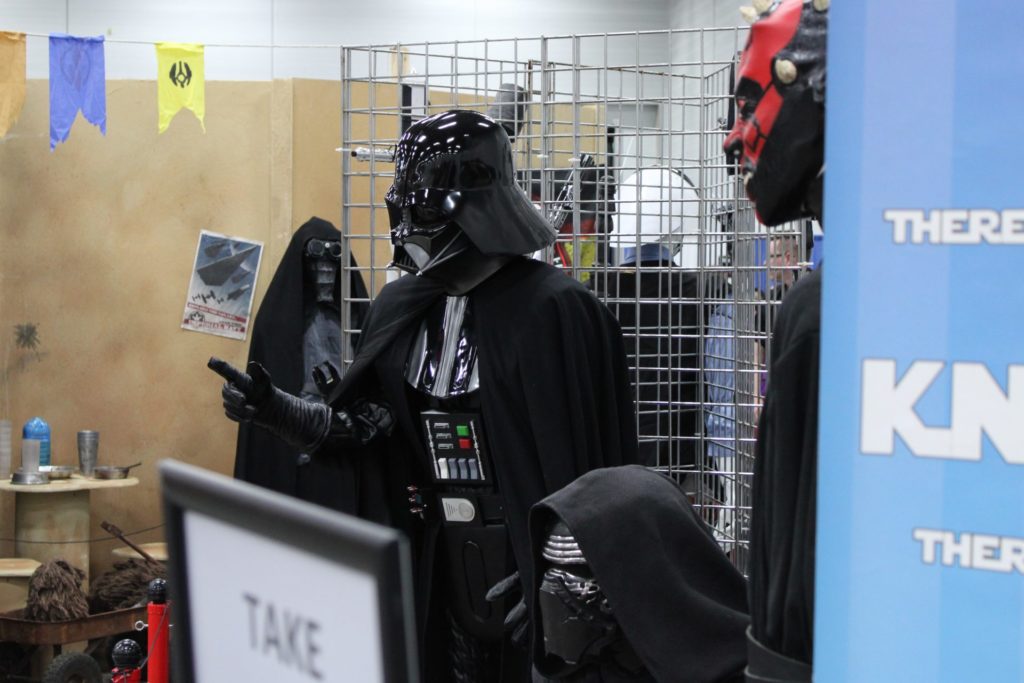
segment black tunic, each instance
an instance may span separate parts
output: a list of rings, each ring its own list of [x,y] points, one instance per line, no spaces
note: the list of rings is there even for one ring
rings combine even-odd
[[[753,636],[763,645],[790,658],[807,663],[812,662],[818,407],[821,281],[822,272],[820,268],[797,282],[783,300],[774,332],[767,393],[760,420],[754,472],[751,540],[750,601]]]
[[[595,292],[604,300],[621,325],[633,383],[636,388],[641,459],[644,464],[658,464],[689,468],[697,463],[699,338],[698,275],[679,268],[670,260],[643,260],[637,267],[596,273],[593,282]]]
[[[308,287],[304,275],[303,252],[309,239],[340,240],[340,232],[328,221],[313,216],[294,233],[255,316],[248,360],[260,362],[269,372],[276,386],[298,396],[305,382],[304,339],[306,317],[304,307],[315,302],[315,292]],[[262,428],[250,423],[243,423],[239,425],[234,474],[236,478],[311,502],[349,512],[356,510],[344,508],[336,492],[339,481],[349,475],[339,469],[338,463],[326,461],[307,462],[296,449]],[[366,298],[366,291],[358,271],[351,270],[352,297]],[[365,314],[366,304],[352,304],[351,312],[357,325]],[[341,358],[333,360],[340,366]]]
[[[591,469],[637,462],[637,450],[633,402],[620,329],[610,311],[585,287],[552,266],[518,257],[468,294],[474,311],[479,350],[480,402],[482,417],[498,487],[504,499],[509,537],[517,567],[529,567],[528,513],[533,504]],[[391,437],[360,452],[339,453],[326,446],[314,457],[348,463],[352,482],[337,495],[351,498],[345,506],[359,508],[364,516],[393,524],[411,535],[417,571],[417,604],[421,625],[421,646],[428,617],[439,524],[421,521],[408,513],[407,485],[430,483],[419,423],[408,396],[404,370],[410,347],[424,313],[444,292],[440,283],[425,277],[405,276],[383,288],[371,307],[355,360],[329,401],[338,410],[360,397],[373,396],[386,400],[395,412],[397,426]],[[387,492],[368,490],[372,481],[384,481]],[[531,577],[524,572],[524,589],[532,591]]]
[[[564,521],[575,537],[626,636],[652,679],[664,683],[713,683],[740,681],[746,657],[745,630],[747,626],[746,586],[742,576],[730,562],[681,489],[670,478],[636,465],[592,471],[535,506],[531,514],[535,582],[539,578],[541,550],[550,524],[557,518]],[[624,680],[606,667],[591,666],[573,681],[592,683]],[[533,646],[536,665],[543,675],[547,670],[541,639],[535,635]]]

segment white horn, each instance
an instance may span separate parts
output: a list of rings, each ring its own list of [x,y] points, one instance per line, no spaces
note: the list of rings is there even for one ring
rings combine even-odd
[[[797,67],[791,60],[781,59],[775,62],[775,73],[780,82],[787,85],[792,83],[796,80],[798,73]]]

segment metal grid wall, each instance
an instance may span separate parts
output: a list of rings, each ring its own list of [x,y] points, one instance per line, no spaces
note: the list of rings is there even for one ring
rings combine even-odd
[[[803,227],[794,224],[767,232],[758,222],[721,150],[728,123],[733,59],[745,39],[745,29],[729,28],[344,48],[342,58],[343,245],[355,257],[372,299],[382,286],[400,274],[389,267],[391,249],[384,195],[393,178],[392,150],[403,130],[416,118],[458,107],[488,111],[502,86],[515,85],[526,93],[526,105],[515,114],[515,162],[521,185],[560,233],[555,247],[534,256],[553,262],[592,289],[621,320],[636,391],[640,445],[661,470],[680,480],[740,570],[746,570],[754,441],[770,344],[769,335],[783,275],[768,264],[768,250],[785,248],[793,254],[786,268],[801,269],[806,251]],[[696,55],[691,61],[668,61],[669,45],[675,54]],[[346,336],[355,333],[344,306],[342,323]],[[343,301],[354,301],[343,276]]]

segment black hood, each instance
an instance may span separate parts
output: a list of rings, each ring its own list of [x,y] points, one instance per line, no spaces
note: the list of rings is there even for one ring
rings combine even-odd
[[[549,528],[558,518],[568,524],[628,640],[652,676],[659,681],[697,683],[731,680],[740,674],[746,662],[745,630],[748,625],[746,583],[719,546],[682,491],[672,480],[639,464],[593,470],[535,505],[530,516],[534,585],[542,565],[540,552]],[[539,634],[533,633],[534,663],[540,673],[545,674],[545,656]],[[539,613],[535,594],[533,612]]]

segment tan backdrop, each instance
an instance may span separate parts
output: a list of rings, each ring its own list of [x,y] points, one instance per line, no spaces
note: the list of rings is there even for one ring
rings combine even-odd
[[[101,432],[100,461],[111,465],[142,461],[139,487],[92,492],[92,577],[111,567],[113,542],[98,525],[105,518],[128,532],[152,529],[132,537],[136,542],[163,541],[156,464],[168,456],[226,474],[232,471],[236,429],[221,413],[218,378],[204,367],[211,354],[242,366],[249,343],[186,331],[179,328],[199,232],[203,229],[262,241],[265,247],[253,309],[254,313],[294,229],[315,214],[341,227],[340,83],[291,79],[272,82],[208,82],[206,134],[190,111],[180,112],[164,135],[157,135],[156,85],[150,81],[113,81],[107,83],[108,131],[106,136],[79,117],[67,142],[48,151],[48,82],[30,81],[21,119],[0,143],[0,345],[4,367],[0,379],[0,417],[12,420],[15,429],[14,460],[19,461],[20,426],[35,414],[52,424],[54,464],[76,464],[75,432],[84,428]],[[382,268],[390,259],[385,210],[376,208],[375,257],[370,259],[370,239],[351,241],[359,263]],[[555,105],[554,166],[567,168],[571,147],[571,110]],[[603,154],[603,112],[584,106],[579,116],[584,150]],[[372,184],[378,208],[390,183],[389,168],[376,177],[353,177],[351,201],[366,206]],[[0,494],[0,557],[13,556],[13,495]],[[14,348],[14,326],[30,322],[39,329],[38,353]],[[374,131],[378,139],[397,139],[398,116],[375,116]],[[350,209],[353,233],[369,234],[369,208]],[[352,116],[352,139],[369,139],[370,116]],[[367,84],[355,83],[350,97],[353,108],[367,106]],[[396,85],[377,84],[374,100],[396,102]],[[432,111],[448,105],[442,92],[431,92]],[[519,143],[518,164],[531,153],[526,139]]]
[[[0,416],[14,421],[14,461],[19,462],[21,425],[35,414],[52,424],[54,464],[76,463],[76,431],[91,428],[101,432],[100,462],[125,465],[140,460],[139,487],[92,492],[92,538],[107,539],[99,524],[104,518],[129,531],[158,527],[133,538],[138,542],[163,540],[156,467],[161,458],[174,458],[227,474],[232,470],[236,427],[223,417],[219,396],[220,381],[204,365],[211,354],[242,365],[249,343],[179,329],[199,232],[204,229],[262,241],[265,245],[254,312],[294,229],[314,213],[338,225],[340,216],[339,83],[311,81],[207,83],[206,134],[190,111],[181,111],[165,134],[157,136],[156,86],[153,82],[113,81],[107,84],[108,127],[106,137],[79,116],[67,143],[48,151],[48,83],[29,82],[26,103],[18,123],[0,143],[0,346],[4,367],[0,389]],[[13,555],[13,495],[1,494],[0,505],[0,557]],[[14,348],[14,325],[29,323],[38,326],[39,353]],[[114,541],[100,540],[92,544],[91,575],[109,569]]]

